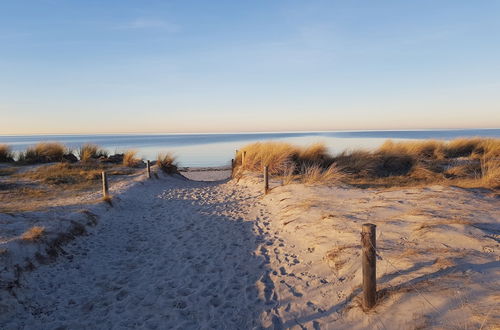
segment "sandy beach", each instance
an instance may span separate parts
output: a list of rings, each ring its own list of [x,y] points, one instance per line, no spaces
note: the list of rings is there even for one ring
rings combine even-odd
[[[210,171],[198,169],[189,173],[200,182],[177,175],[148,180],[142,175],[133,175],[111,187],[113,203],[84,204],[78,208],[0,215],[4,227],[22,222],[47,226],[48,235],[38,242],[25,242],[14,236],[2,241],[1,303],[0,326],[6,329],[107,329],[111,328],[244,329],[258,328],[333,329],[496,328],[500,323],[498,304],[500,287],[499,235],[500,201],[493,193],[438,186],[425,188],[377,189],[359,189],[350,187],[295,184],[284,186],[278,181],[272,181],[269,195],[262,194],[262,178],[250,173],[239,180],[220,179],[221,169]],[[359,241],[361,224],[367,222],[377,224],[379,303],[371,312],[364,312],[360,304],[361,278]],[[66,241],[54,243],[61,231],[74,230]],[[56,217],[60,221],[49,221],[48,216]]]

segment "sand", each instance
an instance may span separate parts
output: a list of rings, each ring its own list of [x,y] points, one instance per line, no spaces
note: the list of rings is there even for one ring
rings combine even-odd
[[[108,329],[112,328],[179,329],[251,329],[255,328],[332,329],[354,329],[475,328],[492,329],[500,325],[499,296],[500,289],[499,232],[500,200],[486,192],[446,187],[411,188],[390,190],[364,190],[347,187],[291,185],[281,187],[273,180],[271,193],[263,197],[261,178],[248,176],[240,180],[209,181],[221,179],[219,171],[206,172],[204,177],[198,170],[193,176],[206,181],[192,181],[180,176],[148,180],[137,177],[112,189],[113,206],[101,203],[86,208],[95,218],[95,225],[88,222],[88,215],[76,212],[66,216],[86,226],[87,232],[62,245],[59,256],[53,260],[30,257],[30,253],[43,253],[48,240],[36,243],[24,243],[15,238],[1,244],[6,256],[0,279],[6,284],[0,292],[0,329]],[[361,223],[377,223],[379,256],[377,276],[379,280],[380,302],[372,311],[364,312],[359,304],[360,290],[359,234]],[[48,212],[41,212],[37,215],[7,215],[16,221],[36,216],[39,222],[47,221]],[[8,270],[27,258],[33,266],[16,274]],[[67,227],[59,226],[53,230],[62,230]]]

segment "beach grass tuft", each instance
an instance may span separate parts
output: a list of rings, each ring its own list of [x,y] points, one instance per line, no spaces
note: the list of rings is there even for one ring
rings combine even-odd
[[[42,226],[33,226],[21,235],[21,239],[25,241],[35,241],[40,239],[44,233],[45,232],[45,228]]]
[[[96,160],[102,157],[106,158],[108,155],[107,151],[106,151],[97,145],[88,143],[81,146],[78,152],[78,154],[80,161],[84,162],[88,162],[94,160]]]
[[[271,174],[281,176],[283,183],[291,183],[298,180],[304,183],[320,183],[343,182],[363,186],[400,186],[430,184],[450,184],[468,187],[483,187],[496,189],[500,187],[500,139],[484,138],[462,138],[446,142],[434,140],[399,142],[389,140],[373,151],[354,150],[343,152],[337,155],[330,155],[324,144],[317,144],[307,147],[302,147],[280,142],[261,142],[248,145],[239,151],[236,160],[236,170],[240,175],[245,171],[261,172],[263,167],[267,165]]]
[[[137,167],[144,163],[142,161],[142,160],[136,157],[137,155],[137,151],[133,150],[129,150],[125,152],[123,156],[123,165],[127,167]]]
[[[64,155],[70,151],[62,144],[55,142],[43,142],[27,148],[24,152],[19,153],[19,163],[30,164],[46,163],[55,162],[60,162],[64,160]]]
[[[179,173],[178,170],[178,164],[177,164],[175,156],[171,153],[168,153],[164,154],[159,154],[157,158],[157,164],[160,169],[165,173],[168,174],[172,174]]]
[[[13,162],[14,160],[14,155],[10,146],[5,144],[0,144],[0,162]]]

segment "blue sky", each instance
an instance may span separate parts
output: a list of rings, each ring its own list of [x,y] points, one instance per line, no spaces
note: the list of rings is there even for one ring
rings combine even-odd
[[[147,1],[0,0],[0,134],[57,133],[292,131],[301,130],[441,128],[500,127],[500,1]]]

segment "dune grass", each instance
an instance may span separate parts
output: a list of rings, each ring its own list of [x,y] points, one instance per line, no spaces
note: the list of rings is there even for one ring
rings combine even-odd
[[[239,151],[236,160],[236,173],[247,171],[261,172],[264,165],[268,166],[272,175],[282,176],[284,183],[290,183],[298,180],[305,183],[320,183],[343,182],[363,186],[400,186],[430,184],[453,184],[468,187],[500,188],[500,139],[473,138],[469,139],[458,139],[447,142],[434,140],[399,142],[387,141],[374,151],[355,150],[334,155],[330,155],[325,145],[317,144],[307,147],[302,147],[280,142],[263,142],[250,144]],[[243,154],[245,154],[245,161],[242,165]]]
[[[60,162],[64,160],[64,155],[70,151],[62,144],[55,142],[43,142],[27,148],[24,152],[19,153],[19,163],[30,164],[44,163],[55,162]]]
[[[36,168],[32,170],[17,174],[15,175],[21,178],[53,185],[73,185],[76,187],[80,187],[87,185],[91,186],[101,179],[102,171],[106,170],[109,175],[122,175],[131,174],[133,170],[129,170],[121,168],[114,168],[103,165],[96,165],[84,163],[80,164],[58,163]]]
[[[18,176],[23,178],[42,182],[48,184],[58,185],[65,184],[76,184],[85,182],[98,180],[101,176],[102,170],[97,168],[65,163],[59,163],[57,164],[49,165],[37,168],[33,170],[18,174]]]
[[[178,170],[178,164],[177,164],[175,156],[171,153],[167,153],[165,154],[158,154],[157,161],[157,165],[164,173],[168,174],[172,174],[179,173]]]
[[[98,159],[102,157],[108,157],[108,153],[103,149],[97,145],[88,143],[83,145],[79,148],[78,155],[80,161],[85,162],[89,162],[89,161]]]
[[[41,226],[34,226],[29,229],[21,235],[21,239],[25,241],[35,241],[40,239],[44,233],[45,232],[45,228]]]
[[[13,162],[14,160],[14,155],[12,151],[11,147],[5,144],[0,144],[0,162]]]
[[[136,157],[137,153],[137,151],[133,150],[129,150],[125,152],[123,156],[123,165],[127,167],[137,167],[142,164],[142,160]]]

